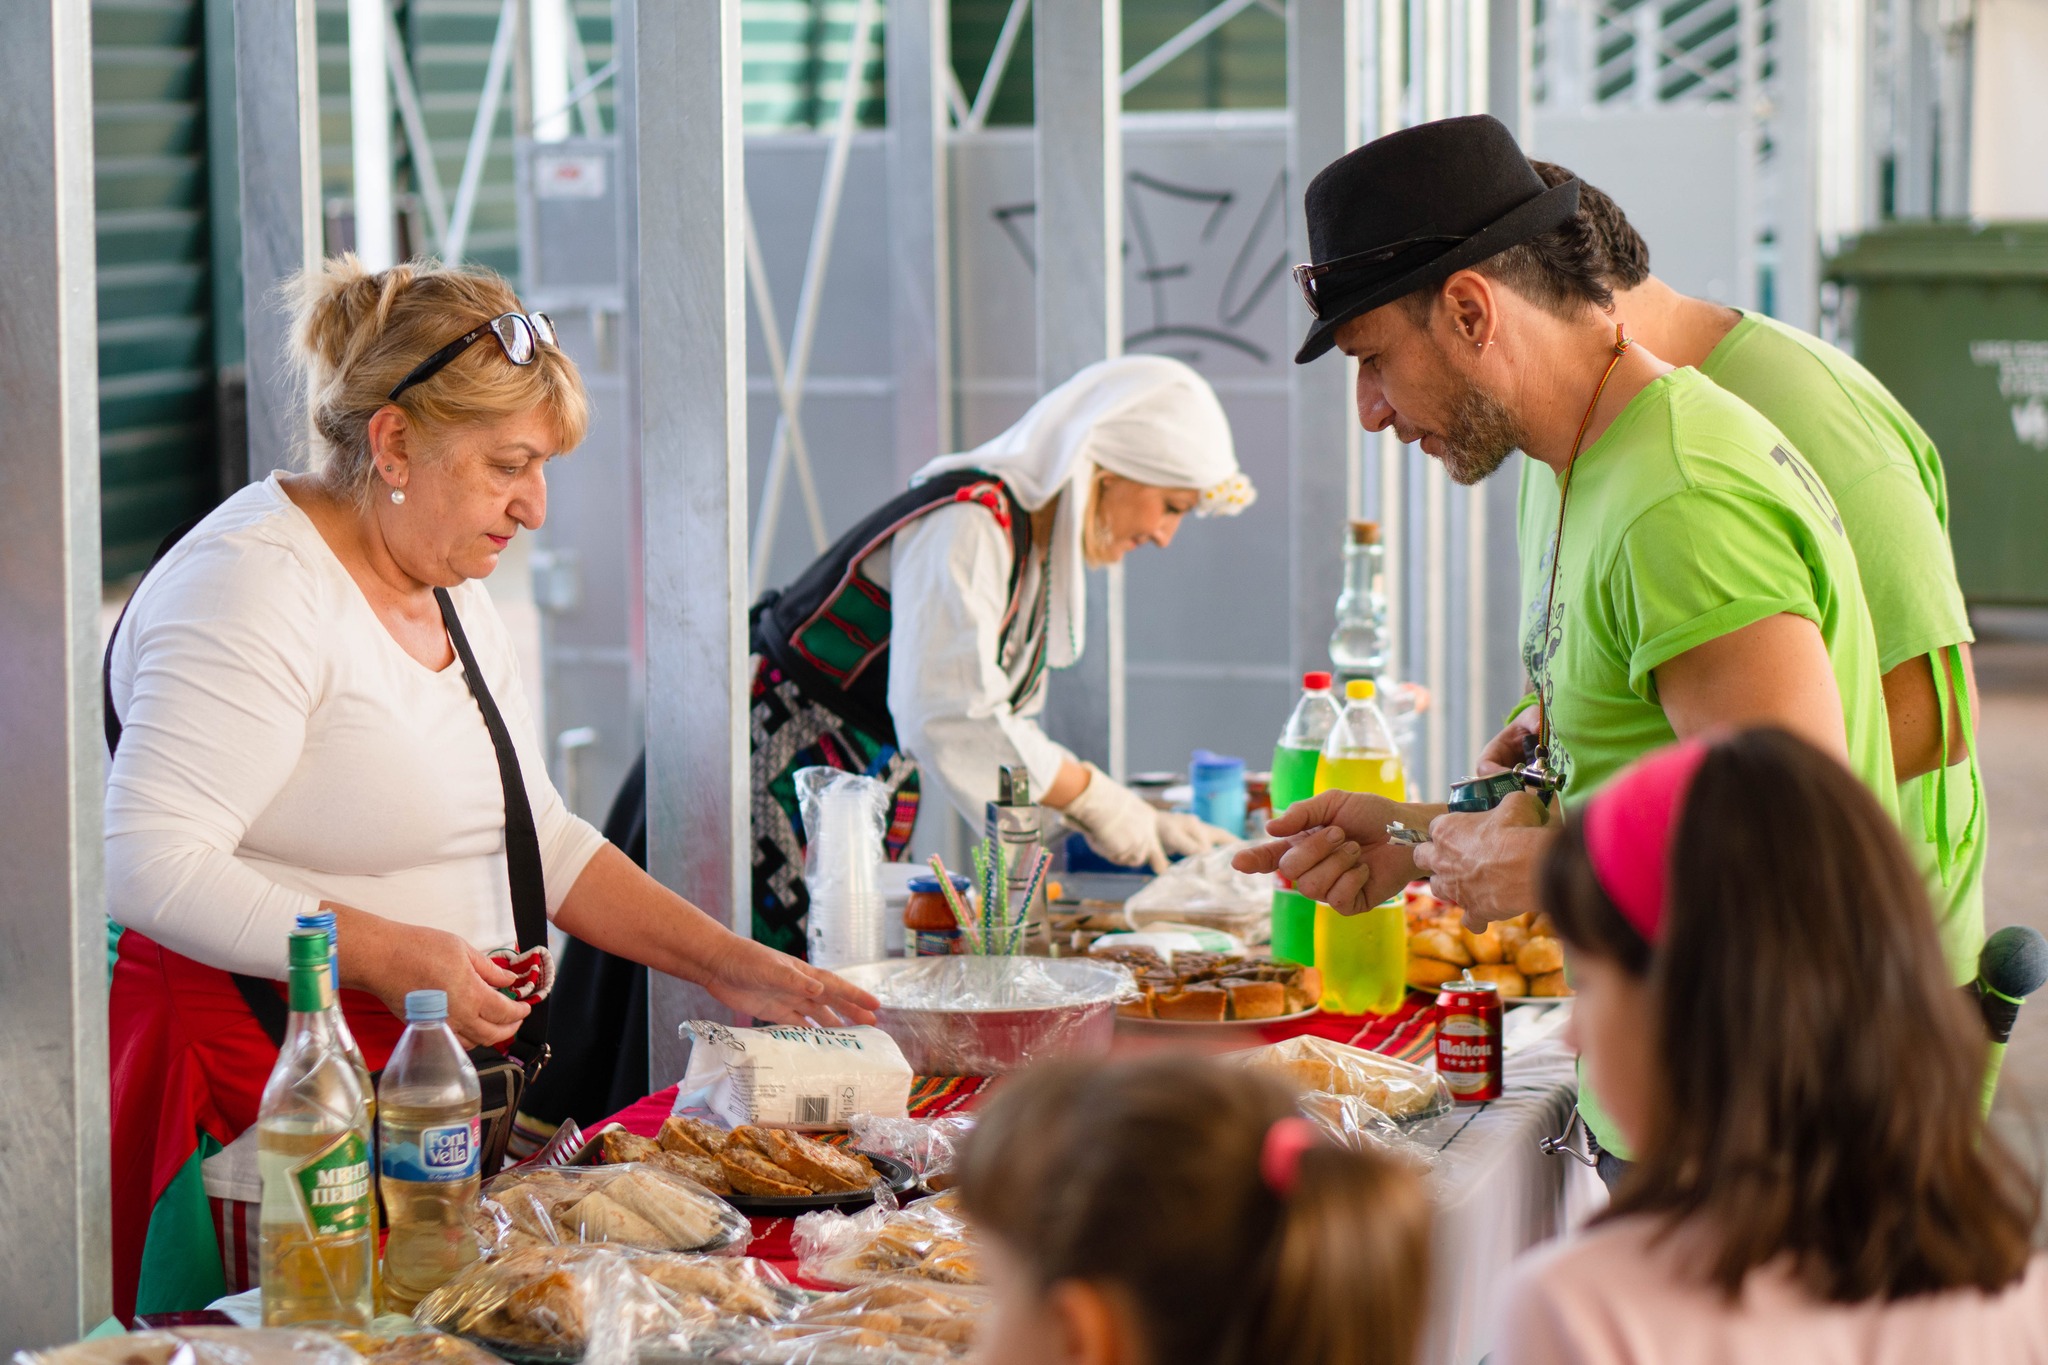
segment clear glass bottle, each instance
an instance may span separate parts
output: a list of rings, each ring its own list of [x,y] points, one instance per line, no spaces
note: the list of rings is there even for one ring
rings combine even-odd
[[[258,1121],[258,1158],[262,1181],[260,1263],[263,1325],[362,1326],[374,1315],[373,1273],[376,1251],[373,1212],[371,1137],[365,1095],[336,1025],[340,1013],[333,998],[331,937],[320,930],[293,931],[289,947],[289,1017],[285,1042],[262,1096]]]
[[[372,1170],[376,1170],[375,1137],[377,1130],[377,1099],[371,1073],[348,1024],[345,1013],[339,1006],[340,978],[337,918],[331,910],[299,914],[295,922],[296,929],[320,931],[328,936],[331,985],[336,1001],[333,1018],[336,1033],[354,1068],[365,1098],[369,1130],[372,1135]],[[382,1227],[381,1209],[373,1196],[372,1203],[372,1236],[373,1244],[381,1237]],[[377,1281],[378,1263],[373,1259],[373,1301],[381,1302],[381,1287]]]
[[[1270,794],[1275,815],[1314,794],[1317,768],[1323,747],[1341,712],[1331,692],[1332,674],[1314,670],[1302,676],[1302,692],[1273,753]],[[1274,892],[1271,931],[1271,950],[1277,958],[1306,965],[1314,965],[1314,903],[1284,885]]]
[[[1384,572],[1384,551],[1379,524],[1375,522],[1351,520],[1344,553],[1344,587],[1336,606],[1336,627],[1328,643],[1334,669],[1346,680],[1358,678],[1382,679],[1391,665]]]
[[[478,1244],[468,1222],[480,1188],[480,1085],[475,1069],[447,1023],[446,993],[422,989],[406,995],[407,1025],[382,1076],[379,1128],[380,1182],[390,1227],[383,1265],[384,1306],[403,1313],[478,1257]]]

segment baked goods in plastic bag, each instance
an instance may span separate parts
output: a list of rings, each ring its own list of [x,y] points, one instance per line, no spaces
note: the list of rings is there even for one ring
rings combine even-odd
[[[459,1337],[430,1329],[414,1328],[387,1335],[381,1334],[379,1332],[339,1331],[333,1335],[373,1365],[497,1365],[498,1357]]]
[[[636,1365],[666,1365],[686,1361],[696,1365],[950,1365],[961,1358],[950,1348],[915,1337],[892,1335],[866,1328],[785,1323],[747,1328],[717,1330],[678,1338],[671,1348],[642,1349]]]
[[[977,1332],[990,1304],[987,1294],[976,1289],[907,1279],[884,1279],[864,1284],[814,1300],[800,1309],[793,1321],[804,1326],[854,1328],[897,1337],[912,1337],[962,1356],[972,1349]]]
[[[414,1313],[415,1321],[465,1336],[493,1350],[531,1357],[571,1360],[588,1352],[593,1359],[624,1359],[627,1348],[728,1319],[768,1320],[789,1315],[800,1298],[772,1266],[754,1260],[649,1254],[602,1246],[530,1246],[472,1265],[421,1301]]]
[[[735,1255],[745,1251],[751,1226],[743,1215],[688,1177],[652,1165],[629,1163],[594,1167],[548,1167],[502,1174],[486,1183],[475,1220],[487,1254],[508,1247],[602,1242],[647,1251],[714,1251]]]
[[[280,1328],[189,1327],[145,1331],[81,1342],[40,1351],[20,1351],[13,1356],[14,1365],[360,1365],[358,1354],[329,1334],[309,1330]]]
[[[792,1235],[802,1276],[817,1282],[850,1286],[884,1278],[903,1277],[956,1285],[980,1283],[979,1257],[952,1198],[943,1195],[892,1210],[879,1204],[853,1215],[823,1210],[798,1217]]]
[[[1237,1061],[1285,1076],[1305,1091],[1356,1097],[1394,1120],[1407,1122],[1441,1115],[1453,1107],[1448,1087],[1435,1072],[1367,1050],[1312,1035],[1305,1035],[1232,1055]]]

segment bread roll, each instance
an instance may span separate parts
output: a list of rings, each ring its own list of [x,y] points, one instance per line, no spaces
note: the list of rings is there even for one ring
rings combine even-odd
[[[1560,940],[1550,937],[1531,937],[1516,953],[1513,960],[1516,967],[1526,976],[1534,976],[1560,970],[1563,965],[1563,955]]]
[[[1495,964],[1504,960],[1505,954],[1503,944],[1491,925],[1485,933],[1476,933],[1461,925],[1459,932],[1461,941],[1474,962],[1481,964]]]
[[[1557,932],[1554,922],[1548,914],[1537,912],[1529,915],[1528,926],[1532,937],[1557,937]]]
[[[1410,935],[1408,942],[1408,950],[1411,957],[1431,958],[1460,967],[1473,965],[1473,957],[1456,937],[1440,928],[1432,928]]]
[[[1525,926],[1511,920],[1497,922],[1489,927],[1502,946],[1502,962],[1512,962],[1522,946],[1528,941],[1530,934]]]
[[[1445,982],[1460,977],[1464,968],[1433,958],[1416,956],[1411,953],[1407,960],[1405,979],[1408,985],[1425,990],[1435,990]]]
[[[1532,977],[1529,982],[1529,994],[1535,997],[1568,997],[1573,993],[1565,980],[1565,974],[1561,969]]]
[[[1518,969],[1508,965],[1485,965],[1472,967],[1471,974],[1476,981],[1493,981],[1503,999],[1527,997],[1528,993],[1528,980]]]

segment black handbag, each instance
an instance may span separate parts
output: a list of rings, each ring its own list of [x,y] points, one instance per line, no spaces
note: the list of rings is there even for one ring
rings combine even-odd
[[[447,590],[436,587],[434,593],[444,623],[495,750],[504,792],[507,867],[518,946],[523,951],[546,944],[546,895],[537,832],[515,748],[470,647]],[[481,1169],[487,1176],[502,1168],[523,1095],[547,1062],[548,999],[538,999],[505,1049],[482,1047],[467,1050],[481,1085]],[[238,973],[230,976],[265,1033],[282,1049],[290,1012],[276,982]],[[118,746],[122,730],[111,695],[111,654],[126,608],[109,639],[103,662],[103,726],[110,760]],[[197,518],[172,532],[152,556],[151,568],[198,522]]]

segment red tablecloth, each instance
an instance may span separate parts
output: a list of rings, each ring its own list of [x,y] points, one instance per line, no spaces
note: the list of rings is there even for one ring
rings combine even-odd
[[[1412,990],[1395,1013],[1383,1016],[1350,1016],[1320,1013],[1306,1019],[1248,1028],[1232,1034],[1255,1046],[1254,1039],[1270,1043],[1310,1034],[1417,1062],[1432,1053],[1435,1031],[1434,996]],[[910,1110],[913,1116],[934,1118],[971,1108],[991,1077],[919,1077],[912,1091]],[[800,1282],[791,1237],[794,1219],[755,1217],[749,1255],[771,1262],[792,1279]],[[605,1119],[588,1130],[593,1132],[614,1122],[637,1135],[653,1137],[672,1111],[678,1088],[673,1085]],[[1119,1046],[1202,1037],[1192,1030],[1144,1029],[1118,1033]]]

